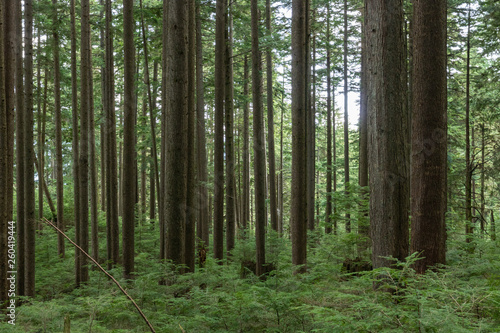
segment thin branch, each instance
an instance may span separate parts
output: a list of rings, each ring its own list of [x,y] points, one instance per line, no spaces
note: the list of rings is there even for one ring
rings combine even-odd
[[[62,231],[56,226],[51,222],[44,218],[41,221],[47,224],[54,228],[57,232],[61,234],[72,244],[78,249],[86,256],[104,273],[114,282],[123,293],[133,304],[144,320],[150,328],[151,332],[156,333],[152,325],[148,320],[145,315],[134,300],[124,289],[115,278],[111,275],[93,258],[85,251],[72,240]]]

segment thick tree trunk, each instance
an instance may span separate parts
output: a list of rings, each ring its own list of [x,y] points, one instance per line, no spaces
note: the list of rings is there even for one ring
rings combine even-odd
[[[25,143],[24,159],[25,159],[24,171],[25,177],[25,235],[24,239],[25,243],[25,292],[26,296],[35,296],[35,228],[36,223],[35,216],[35,201],[34,178],[33,121],[33,40],[33,4],[32,0],[27,0],[25,3],[25,43],[25,62],[24,66],[25,74],[25,117],[24,121],[25,131],[24,137]]]
[[[297,0],[293,0],[292,5],[292,178],[291,201],[291,229],[292,251],[292,263],[295,265],[306,265],[307,237],[307,221],[306,208],[307,204],[306,165],[306,124],[307,120],[306,99],[306,50],[305,46],[306,42],[306,17],[308,14],[308,9],[305,1]]]
[[[426,269],[437,264],[445,264],[446,244],[446,236],[445,217],[447,202],[447,118],[446,51],[446,12],[447,4],[445,0],[415,0],[414,5],[414,45],[413,58],[414,70],[413,77],[412,108],[415,112],[412,118],[411,217],[411,252],[422,253],[422,259],[415,262],[414,267],[418,273],[424,273]]]
[[[365,3],[366,22],[365,20],[367,65],[369,69],[367,73],[367,92],[369,163],[370,185],[370,215],[373,249],[372,260],[374,268],[390,266],[393,262],[383,257],[391,256],[402,261],[408,254],[409,171],[409,156],[406,148],[408,126],[405,113],[406,107],[404,80],[406,74],[403,53],[403,10],[401,0],[370,0]]]
[[[242,198],[242,226],[244,230],[245,234],[249,225],[250,217],[250,159],[249,136],[249,107],[248,98],[245,98],[244,104],[243,117],[243,171]],[[249,97],[249,73],[248,56],[245,54],[244,63],[244,84],[243,93],[245,97]]]
[[[349,155],[349,132],[348,109],[348,94],[349,90],[348,81],[348,65],[347,61],[348,55],[348,21],[347,14],[348,4],[347,0],[344,0],[344,32],[343,47],[344,51],[343,58],[343,68],[344,90],[344,171],[345,175],[344,182],[345,192],[345,196],[348,197],[349,195],[350,170]],[[349,203],[346,208],[347,209],[345,217],[346,217],[346,232],[351,232],[350,209]]]
[[[165,186],[165,206],[166,238],[166,259],[170,260],[175,264],[185,264],[185,255],[186,206],[188,141],[187,133],[188,127],[188,75],[189,61],[187,56],[188,52],[189,20],[187,3],[178,1],[168,1],[168,10],[163,12],[167,23],[164,27],[164,34],[166,34],[167,52],[165,56],[164,69],[168,69],[166,80],[166,92],[167,98],[164,102],[167,131],[166,149],[165,156],[166,161]]]
[[[332,103],[331,92],[332,88],[331,81],[331,53],[330,40],[331,40],[330,33],[330,4],[327,2],[327,13],[326,52],[327,89],[327,170],[326,193],[327,196],[325,216],[325,233],[332,233],[332,206],[333,202],[332,183],[332,171],[333,167],[332,162]]]
[[[224,97],[225,75],[224,61],[225,57],[225,40],[224,36],[225,28],[225,4],[226,0],[216,0],[216,39],[215,62],[215,122],[214,145],[215,149],[214,168],[214,222],[213,231],[214,253],[214,258],[218,260],[223,260],[223,247],[224,206],[224,117]]]
[[[261,61],[261,56],[259,48],[259,25],[258,0],[251,0],[251,7],[252,56],[252,70],[253,112],[253,136],[254,158],[255,203],[256,219],[256,227],[255,231],[256,237],[256,249],[257,253],[256,264],[256,275],[260,276],[264,273],[265,255],[265,236],[266,218],[265,195],[266,191],[265,184],[266,179],[265,156],[264,126],[263,113],[262,88]]]

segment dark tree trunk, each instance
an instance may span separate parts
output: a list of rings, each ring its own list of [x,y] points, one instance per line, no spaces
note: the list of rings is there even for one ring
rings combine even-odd
[[[344,0],[344,33],[343,46],[344,50],[343,59],[343,68],[344,90],[344,168],[345,176],[344,180],[345,192],[345,196],[349,198],[349,184],[350,180],[349,159],[349,132],[348,109],[348,93],[349,89],[348,84],[348,38],[348,20],[347,13],[348,5],[347,0]],[[349,203],[346,208],[346,232],[351,232],[350,209]]]
[[[166,80],[166,101],[164,101],[167,131],[166,149],[165,156],[166,161],[165,184],[165,211],[166,233],[166,259],[170,260],[175,264],[185,264],[186,203],[188,142],[187,132],[188,126],[188,75],[189,71],[188,50],[189,23],[187,3],[178,1],[168,1],[168,9],[164,13],[167,24],[163,27],[166,35],[167,53],[164,58],[164,70],[168,69]]]
[[[466,62],[466,94],[465,99],[466,103],[465,118],[466,152],[465,150],[466,167],[465,171],[466,175],[465,184],[465,204],[466,242],[469,243],[472,241],[473,228],[472,209],[472,172],[473,174],[471,157],[470,128],[470,47],[470,7],[468,14],[467,39],[467,43],[466,47],[467,51]]]
[[[332,233],[332,206],[333,202],[332,183],[332,171],[333,167],[332,162],[332,103],[331,92],[332,88],[331,81],[331,54],[330,39],[331,41],[330,32],[330,4],[327,2],[327,15],[326,50],[327,53],[326,58],[327,82],[327,171],[326,194],[327,196],[325,216],[325,233]]]
[[[223,245],[224,205],[224,130],[224,97],[225,75],[224,63],[225,55],[225,4],[226,0],[216,0],[216,39],[215,62],[215,120],[214,147],[215,151],[214,164],[214,222],[213,231],[214,253],[214,258],[218,260],[223,260]]]
[[[491,211],[491,215],[490,230],[490,237],[492,241],[496,241],[496,229],[494,217],[494,213],[492,209]]]
[[[226,0],[226,39],[225,62],[226,67],[225,78],[225,102],[224,106],[225,116],[225,150],[226,172],[226,250],[229,259],[230,252],[233,250],[235,243],[235,201],[236,189],[235,182],[234,159],[234,109],[233,77],[232,42],[232,19],[231,8],[228,4],[229,0]]]
[[[447,4],[445,0],[415,0],[414,5],[414,14],[413,59],[414,71],[413,76],[412,109],[414,113],[412,119],[411,215],[411,252],[422,253],[422,259],[415,262],[414,266],[417,273],[424,273],[426,269],[437,264],[445,264],[446,238],[445,216],[447,203],[447,107],[446,62],[447,58],[446,47],[446,13]]]
[[[135,112],[135,63],[134,31],[133,6],[133,0],[124,0],[123,18],[124,22],[123,34],[124,46],[124,118],[123,182],[121,190],[123,201],[122,231],[123,237],[123,271],[125,280],[133,278],[134,267],[135,245],[134,239],[135,219],[136,185],[135,150]]]
[[[81,78],[81,102],[80,119],[81,123],[80,134],[80,155],[79,159],[80,183],[80,233],[79,246],[86,252],[88,252],[89,214],[89,196],[88,189],[89,183],[88,179],[89,175],[89,131],[90,93],[90,55],[91,51],[90,46],[90,15],[89,0],[82,0],[81,7],[82,12],[81,23],[81,70],[80,74]],[[84,283],[88,281],[88,273],[87,258],[80,254],[80,283]]]
[[[8,229],[8,187],[7,183],[8,173],[7,160],[8,138],[8,122],[7,109],[5,104],[6,100],[6,93],[5,84],[6,80],[5,71],[5,49],[6,45],[3,31],[0,29],[0,231],[1,235],[7,235]],[[7,300],[8,290],[7,270],[8,256],[7,237],[0,237],[0,299]],[[0,26],[4,27],[5,23],[4,17],[5,11],[4,1],[0,1]]]
[[[249,225],[250,217],[250,160],[249,137],[249,105],[248,101],[249,89],[249,73],[248,56],[245,54],[244,63],[244,84],[243,93],[245,97],[243,114],[243,170],[242,207],[242,226],[244,230],[245,234]]]
[[[292,263],[295,265],[306,265],[307,235],[307,222],[306,207],[307,203],[306,166],[306,124],[307,120],[306,99],[306,50],[305,46],[306,42],[306,17],[308,14],[308,9],[305,1],[297,0],[293,0],[292,5],[292,178],[291,201],[291,229],[292,251]]]
[[[266,49],[266,68],[267,90],[267,114],[268,136],[268,149],[269,171],[269,188],[270,208],[271,228],[277,232],[278,232],[278,219],[276,185],[275,147],[274,136],[274,121],[273,90],[273,73],[272,50],[269,45]],[[266,0],[266,31],[268,38],[271,38],[271,0]]]
[[[90,99],[89,118],[89,151],[90,193],[90,202],[91,224],[91,253],[93,258],[98,262],[99,252],[98,225],[98,194],[96,154],[95,145],[96,145],[95,136],[95,116],[93,90],[93,72],[90,66],[89,83],[89,95]],[[90,54],[90,64],[92,64],[92,54]]]
[[[384,258],[390,256],[402,260],[408,255],[409,174],[408,169],[407,135],[408,127],[405,111],[406,107],[404,79],[406,72],[404,63],[403,22],[403,10],[401,1],[371,0],[365,3],[366,57],[367,65],[369,69],[367,73],[367,108],[369,117],[368,130],[370,188],[370,215],[373,249],[372,260],[374,268],[389,266],[394,262]]]
[[[264,273],[265,255],[265,236],[266,218],[265,195],[266,191],[265,184],[266,179],[265,156],[264,127],[263,112],[262,89],[261,60],[261,54],[259,48],[259,25],[258,0],[251,0],[251,7],[252,56],[252,70],[253,112],[253,136],[254,158],[255,203],[256,219],[255,229],[256,237],[256,249],[257,253],[256,264],[256,275],[260,276]]]

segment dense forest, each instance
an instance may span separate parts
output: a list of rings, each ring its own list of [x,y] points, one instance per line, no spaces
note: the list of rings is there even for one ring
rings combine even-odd
[[[0,332],[500,332],[500,250],[494,222],[500,218],[500,2],[491,0],[49,0],[0,1]]]

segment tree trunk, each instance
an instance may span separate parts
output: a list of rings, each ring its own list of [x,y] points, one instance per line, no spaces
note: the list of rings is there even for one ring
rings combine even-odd
[[[90,200],[91,222],[91,253],[93,258],[97,261],[99,256],[98,221],[98,193],[97,174],[96,153],[95,149],[96,145],[95,136],[95,116],[93,90],[93,74],[92,68],[90,68],[89,81],[90,106],[89,111],[89,153],[90,191]],[[92,54],[90,54],[90,64],[92,64]]]
[[[408,254],[408,238],[409,184],[408,164],[409,158],[406,147],[408,126],[405,113],[406,107],[404,80],[406,74],[403,53],[403,10],[401,1],[372,0],[365,3],[366,20],[365,24],[367,65],[369,69],[367,73],[367,108],[369,117],[368,130],[370,189],[370,215],[373,249],[372,260],[374,268],[390,266],[393,262],[383,257],[391,256],[402,261]]]
[[[465,99],[466,103],[465,118],[465,127],[466,145],[465,149],[466,167],[465,171],[466,175],[465,184],[465,204],[466,242],[469,243],[472,241],[473,228],[472,211],[472,170],[470,134],[470,6],[469,8],[468,15],[467,38],[467,43],[466,47],[467,51],[466,62],[466,94]]]
[[[214,258],[217,260],[223,260],[223,254],[224,196],[224,124],[224,97],[225,75],[224,63],[225,55],[225,4],[226,0],[216,0],[216,39],[215,62],[215,120],[214,147],[215,151],[214,166],[214,224],[213,228]]]
[[[481,181],[480,204],[480,218],[481,232],[484,236],[486,225],[485,227],[486,222],[485,213],[485,127],[483,122],[481,125]]]
[[[188,50],[187,73],[187,94],[188,98],[187,109],[187,142],[186,140],[187,151],[186,155],[187,159],[187,166],[186,176],[187,180],[186,187],[186,218],[184,262],[189,272],[194,272],[195,268],[196,229],[196,217],[197,213],[196,206],[195,186],[196,182],[195,145],[195,120],[196,116],[195,103],[195,92],[196,82],[195,78],[196,44],[195,7],[195,0],[189,0],[187,6],[188,25],[187,27],[188,41],[187,46]]]
[[[277,232],[278,232],[278,219],[276,185],[275,147],[274,136],[274,121],[273,90],[273,73],[272,50],[269,45],[266,49],[266,64],[267,96],[267,114],[268,136],[268,149],[269,171],[269,190],[270,206],[271,228]],[[270,0],[266,0],[266,33],[268,38],[271,38],[272,31],[271,30],[271,5]]]
[[[255,206],[256,218],[256,249],[257,253],[256,264],[256,275],[260,276],[264,273],[265,255],[265,235],[266,219],[265,194],[266,190],[265,185],[266,178],[265,157],[264,127],[263,114],[262,87],[261,62],[261,56],[259,48],[259,34],[258,29],[259,25],[258,0],[251,0],[251,24],[252,46],[252,70],[253,112],[253,135],[254,157]]]
[[[78,112],[78,97],[77,74],[76,49],[76,34],[75,1],[71,0],[70,5],[71,35],[71,64],[72,116],[72,146],[73,158],[72,162],[73,170],[73,190],[75,222],[75,235],[76,243],[80,246],[80,228],[81,224],[80,197],[80,174],[79,159]],[[75,282],[77,286],[80,284],[81,272],[81,255],[80,251],[75,251]],[[42,159],[43,155],[39,158]]]
[[[292,251],[292,263],[295,265],[306,265],[307,237],[307,224],[306,207],[307,203],[306,166],[306,124],[307,120],[306,99],[305,95],[306,89],[306,52],[305,48],[306,38],[306,17],[308,14],[308,9],[305,2],[300,0],[293,0],[292,3],[292,178],[291,201],[291,229]],[[303,272],[306,268],[298,270]]]
[[[0,30],[0,233],[7,236],[8,228],[8,189],[7,180],[8,176],[7,167],[8,162],[7,158],[8,142],[8,120],[7,109],[5,104],[6,100],[6,92],[5,85],[6,81],[5,70],[5,47],[6,47],[3,30]],[[7,300],[8,289],[7,270],[8,256],[7,237],[0,237],[0,299]],[[4,1],[0,1],[0,26],[5,27],[4,16],[5,12]]]
[[[490,230],[490,237],[492,241],[496,241],[496,229],[494,217],[494,213],[492,209],[491,211],[491,215]]]
[[[187,174],[188,140],[187,134],[188,126],[188,70],[189,66],[188,53],[189,19],[187,3],[178,1],[168,1],[168,10],[164,10],[164,19],[167,24],[164,25],[164,34],[166,34],[167,50],[164,63],[164,70],[168,69],[166,80],[166,99],[164,103],[167,129],[166,151],[165,196],[166,246],[166,259],[170,260],[175,264],[184,264],[186,219]]]
[[[332,171],[333,167],[332,162],[332,105],[331,92],[332,88],[331,81],[331,54],[330,39],[331,41],[330,32],[330,4],[327,2],[327,12],[326,51],[327,91],[327,165],[326,198],[325,225],[325,233],[332,233],[332,221],[331,223],[332,213],[333,196],[332,189]]]
[[[426,269],[437,264],[445,264],[446,244],[446,236],[445,217],[447,201],[447,96],[446,73],[446,10],[447,6],[445,0],[416,0],[414,4],[414,34],[413,39],[414,45],[413,58],[414,70],[413,77],[412,108],[415,112],[412,118],[412,147],[411,190],[411,252],[422,253],[422,259],[415,262],[414,267],[418,273],[424,273]]]
[[[88,252],[89,214],[89,195],[88,191],[89,163],[89,117],[91,105],[90,104],[90,75],[91,71],[90,56],[91,51],[90,46],[90,9],[89,0],[82,0],[81,5],[81,68],[80,74],[81,78],[81,102],[80,119],[81,123],[80,132],[80,155],[79,159],[80,183],[80,233],[79,246],[86,252]],[[84,283],[88,281],[88,273],[87,258],[80,254],[80,283]]]
[[[136,185],[135,150],[135,112],[135,58],[134,35],[133,0],[124,0],[123,18],[124,20],[123,37],[124,45],[124,119],[123,181],[122,191],[123,205],[122,227],[123,243],[123,272],[125,280],[133,278],[134,267],[135,245],[134,239],[135,219]]]
[[[248,56],[245,54],[244,63],[244,82],[243,93],[245,97],[243,115],[244,120],[243,121],[243,182],[242,197],[243,195],[242,209],[243,213],[242,226],[245,234],[249,225],[250,217],[250,159],[249,136],[249,105],[248,101],[249,91],[249,73]]]
[[[225,78],[225,102],[224,106],[225,116],[225,150],[226,172],[226,251],[229,259],[230,253],[234,249],[235,242],[235,197],[236,193],[234,163],[234,106],[233,79],[232,40],[232,33],[233,33],[231,8],[228,4],[230,0],[226,0],[226,38],[225,63],[226,67]]]
[[[344,180],[345,192],[345,196],[349,198],[349,189],[350,175],[349,164],[349,132],[348,109],[348,93],[349,89],[348,84],[348,65],[347,61],[348,53],[348,28],[347,11],[348,5],[347,0],[344,0],[344,32],[343,47],[344,51],[343,58],[343,65],[344,93],[344,168],[345,176]],[[346,210],[346,232],[351,232],[350,210],[350,206],[351,205],[347,204]]]

